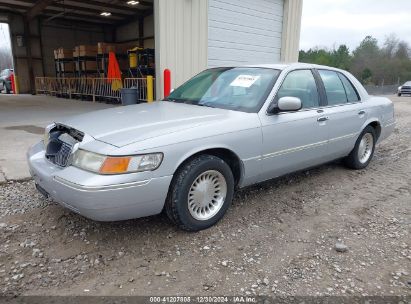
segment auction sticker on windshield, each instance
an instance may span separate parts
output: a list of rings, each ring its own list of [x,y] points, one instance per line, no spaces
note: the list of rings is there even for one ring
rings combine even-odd
[[[235,87],[239,87],[250,88],[260,77],[261,76],[244,75],[240,75],[229,85]]]

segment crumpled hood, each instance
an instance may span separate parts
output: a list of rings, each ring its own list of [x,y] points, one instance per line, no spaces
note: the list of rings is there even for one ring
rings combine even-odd
[[[221,109],[217,109],[169,102],[156,102],[154,103],[112,108],[79,115],[56,122],[76,129],[87,134],[100,141],[119,147],[146,140],[152,138],[185,130],[208,124],[212,125],[215,122],[220,121],[223,117],[227,116],[230,111]]]

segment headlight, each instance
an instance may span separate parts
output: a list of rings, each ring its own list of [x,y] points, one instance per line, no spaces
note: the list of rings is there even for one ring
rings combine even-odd
[[[154,171],[160,166],[163,159],[163,153],[157,153],[132,156],[116,157],[106,156],[82,150],[78,150],[74,155],[73,160],[73,166],[89,171],[105,175],[110,175],[150,171]]]
[[[403,88],[402,87],[403,86],[398,87],[398,91],[399,91]]]

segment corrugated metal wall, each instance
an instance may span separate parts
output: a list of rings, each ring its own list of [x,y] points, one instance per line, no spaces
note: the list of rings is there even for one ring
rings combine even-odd
[[[297,62],[299,55],[299,49],[301,26],[301,21],[303,5],[303,0],[284,0],[284,9],[283,32],[281,58],[281,62]]]
[[[280,61],[282,41],[282,35],[284,4],[283,0],[257,0],[249,1],[227,0],[209,0],[208,65],[211,66],[252,64],[261,63],[272,63]]]
[[[172,87],[174,88],[181,84],[191,77],[209,66],[228,65],[238,65],[260,63],[273,63],[281,61],[298,61],[298,53],[303,0],[255,0],[251,1],[239,0],[154,0],[155,22],[155,37],[157,85],[157,96],[162,96],[163,88],[163,82],[162,77],[164,69],[169,68],[172,72]]]
[[[207,67],[207,48],[208,42],[207,38],[208,24],[208,0],[155,0],[154,4],[155,18],[156,74],[157,72],[157,96],[162,96],[163,88],[163,84],[161,78],[164,69],[169,68],[172,72],[172,88],[176,87]]]

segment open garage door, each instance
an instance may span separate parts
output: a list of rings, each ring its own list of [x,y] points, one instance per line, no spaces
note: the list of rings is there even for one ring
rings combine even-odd
[[[131,1],[92,0],[85,1],[75,0],[58,1],[54,0],[20,0],[16,1],[0,0],[0,14],[6,16],[10,27],[14,57],[15,71],[18,77],[20,93],[35,93],[38,78],[72,79],[77,78],[87,79],[108,78],[108,56],[109,50],[115,52],[120,65],[123,78],[143,78],[149,75],[154,76],[155,68],[153,0]],[[137,60],[130,61],[129,54],[132,49]],[[44,88],[54,87],[43,80]],[[150,55],[142,57],[146,53]]]

